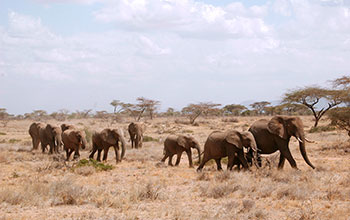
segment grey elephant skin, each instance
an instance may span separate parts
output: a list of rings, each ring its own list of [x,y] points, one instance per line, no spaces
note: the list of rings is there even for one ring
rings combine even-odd
[[[202,162],[197,169],[197,171],[201,171],[206,163],[213,158],[216,162],[218,170],[222,170],[221,161],[222,158],[227,156],[228,160],[227,169],[231,171],[235,161],[236,156],[243,166],[244,169],[248,169],[248,164],[244,154],[244,150],[243,147],[245,147],[249,150],[253,150],[255,156],[257,149],[254,137],[250,132],[241,132],[234,130],[230,130],[225,132],[217,131],[212,132],[208,137],[205,143],[203,152],[204,154]]]
[[[263,119],[259,120],[252,124],[249,130],[254,136],[256,141],[259,154],[270,154],[280,150],[280,157],[278,167],[280,169],[282,169],[284,165],[285,159],[287,159],[291,166],[297,169],[297,165],[294,159],[291,154],[289,147],[290,138],[293,136],[298,140],[299,144],[299,148],[302,155],[305,161],[308,165],[314,169],[314,165],[310,162],[305,149],[305,144],[307,140],[304,132],[302,120],[298,117],[279,116],[275,116],[270,120]],[[259,155],[259,164],[261,167],[261,160]]]
[[[40,143],[40,139],[39,130],[41,128],[45,128],[46,125],[42,123],[38,122],[35,122],[31,124],[29,128],[29,133],[32,139],[32,146],[33,144],[32,150],[37,150]]]
[[[60,127],[49,124],[48,124],[44,127],[40,127],[39,130],[39,135],[41,144],[42,152],[45,152],[48,144],[49,146],[49,152],[50,154],[55,153],[59,153],[59,149],[61,148],[62,144],[62,136],[61,138],[62,132]]]
[[[193,167],[192,156],[191,148],[193,148],[197,150],[199,159],[199,164],[201,161],[201,156],[200,158],[201,152],[200,147],[198,142],[192,137],[184,135],[169,135],[164,142],[164,156],[161,161],[161,162],[165,162],[166,159],[169,158],[168,163],[169,166],[173,166],[172,163],[172,158],[175,154],[177,155],[177,159],[175,165],[175,166],[179,165],[181,158],[182,153],[185,151],[188,157],[190,167]]]
[[[104,151],[103,160],[106,161],[107,159],[109,149],[112,145],[114,147],[116,156],[116,163],[121,162],[121,161],[124,157],[126,148],[125,137],[124,139],[123,132],[119,129],[111,129],[107,128],[99,132],[95,132],[92,137],[92,151],[90,155],[89,154],[89,158],[93,158],[94,154],[98,150],[97,161],[100,161],[100,156],[103,149]],[[119,148],[119,141],[122,144]],[[120,152],[120,148],[121,146],[121,154]]]
[[[80,155],[79,150],[81,149],[79,148],[85,149],[87,145],[86,137],[84,132],[74,129],[66,129],[62,134],[62,140],[64,145],[64,149],[66,152],[66,160],[69,161],[70,156],[74,151],[74,155],[73,158],[75,159],[79,157]]]
[[[129,136],[130,134],[131,146],[133,148],[141,148],[142,146],[143,139],[144,125],[140,123],[137,123],[133,122],[129,124],[128,128]]]

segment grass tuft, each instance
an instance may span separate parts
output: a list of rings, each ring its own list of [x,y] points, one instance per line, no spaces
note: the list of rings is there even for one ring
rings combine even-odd
[[[97,171],[106,171],[114,169],[114,166],[107,164],[102,163],[97,161],[93,159],[88,159],[90,160],[84,159],[81,160],[80,159],[76,165],[78,168],[86,166],[90,166],[94,167]]]

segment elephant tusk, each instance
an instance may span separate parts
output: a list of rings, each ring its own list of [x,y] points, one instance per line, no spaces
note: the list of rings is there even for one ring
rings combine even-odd
[[[305,137],[305,141],[307,141],[309,143],[315,143],[315,141],[311,141],[306,138]]]
[[[297,140],[302,143],[304,142],[298,137],[297,136]]]

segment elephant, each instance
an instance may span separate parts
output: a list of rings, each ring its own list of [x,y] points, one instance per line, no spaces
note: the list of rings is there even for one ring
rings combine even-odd
[[[61,129],[63,133],[65,130],[72,129],[76,129],[75,126],[67,124],[63,123],[65,124],[61,124]]]
[[[107,159],[108,151],[111,145],[112,146],[113,146],[115,150],[116,158],[116,163],[121,162],[121,161],[124,157],[126,148],[126,144],[125,142],[124,135],[121,129],[113,129],[107,128],[99,132],[95,132],[92,137],[92,144],[93,144],[91,153],[88,158],[93,158],[94,154],[98,150],[97,161],[101,161],[100,160],[101,151],[104,150],[103,160],[106,161]],[[121,142],[121,154],[120,156],[118,142]]]
[[[48,124],[44,127],[40,127],[39,131],[39,135],[42,149],[42,152],[46,152],[45,151],[48,144],[50,147],[49,152],[51,155],[54,151],[54,153],[59,153],[59,149],[62,145],[62,138],[61,136],[62,132],[60,127],[54,126],[50,124]]]
[[[260,154],[270,154],[276,152],[278,149],[280,152],[280,157],[278,167],[280,169],[282,169],[286,158],[290,164],[292,168],[298,169],[296,163],[291,154],[289,147],[289,142],[292,135],[298,140],[299,144],[299,148],[304,160],[308,165],[314,169],[314,165],[310,162],[305,149],[305,142],[311,142],[306,139],[304,132],[302,120],[298,117],[284,116],[275,116],[270,120],[262,119],[257,121],[253,123],[249,129],[249,131],[253,134],[256,141],[259,154],[258,158],[259,166],[261,166]]]
[[[164,156],[161,161],[161,162],[165,162],[165,161],[169,156],[168,165],[173,167],[172,162],[172,158],[176,153],[177,155],[177,159],[175,165],[176,166],[178,166],[180,162],[182,153],[185,151],[187,154],[189,162],[189,167],[193,167],[192,159],[192,155],[191,148],[197,149],[198,153],[199,161],[200,164],[201,160],[201,152],[199,144],[194,138],[189,136],[183,135],[170,135],[165,139],[164,144]]]
[[[66,160],[69,161],[70,156],[74,150],[74,159],[78,158],[80,156],[79,151],[80,147],[83,149],[85,149],[87,145],[85,134],[84,132],[78,130],[72,129],[66,129],[62,134],[62,140],[64,145],[64,149],[66,152]]]
[[[205,143],[203,152],[204,152],[203,160],[197,169],[197,171],[201,171],[208,160],[215,159],[217,166],[217,170],[222,170],[221,162],[221,158],[228,156],[228,160],[227,169],[231,171],[234,164],[235,158],[236,156],[242,164],[244,169],[248,169],[248,164],[244,154],[244,147],[254,152],[254,156],[256,159],[257,152],[257,148],[255,140],[253,134],[249,132],[241,132],[234,130],[229,130],[225,132],[219,131],[215,131],[210,134],[207,139]]]
[[[32,150],[34,150],[38,149],[38,148],[40,141],[39,129],[41,128],[45,128],[46,125],[42,123],[38,122],[35,122],[31,124],[29,128],[29,133],[32,139],[32,142],[33,146]]]
[[[142,146],[143,137],[144,127],[142,124],[138,123],[135,123],[133,122],[129,124],[128,128],[129,136],[130,134],[131,146],[133,148],[141,148]]]

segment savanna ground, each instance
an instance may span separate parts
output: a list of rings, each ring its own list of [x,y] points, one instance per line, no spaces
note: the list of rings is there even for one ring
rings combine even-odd
[[[171,133],[192,135],[200,142],[202,150],[208,134],[215,130],[224,130],[229,129],[246,130],[258,117],[238,117],[233,120],[229,118],[200,118],[197,126],[175,123],[176,118],[158,118],[146,121],[145,143],[142,149],[131,149],[128,143],[125,159],[116,166],[114,151],[110,149],[107,163],[115,168],[106,171],[74,161],[65,162],[65,154],[57,155],[42,154],[40,150],[31,152],[31,139],[27,131],[32,121],[10,121],[7,126],[0,128],[0,220],[15,219],[222,219],[350,219],[350,152],[349,139],[345,132],[336,130],[319,133],[306,133],[308,138],[317,142],[306,145],[309,158],[317,168],[313,170],[304,162],[299,151],[297,141],[292,137],[290,148],[300,170],[292,170],[287,160],[282,171],[277,171],[279,153],[263,158],[263,167],[258,170],[254,167],[248,172],[217,172],[215,162],[208,163],[200,174],[188,166],[187,154],[183,154],[179,167],[169,167],[165,164],[159,163],[163,155],[163,140]],[[122,127],[128,141],[127,125],[132,121],[126,118],[123,122],[111,124],[106,121],[94,119],[64,121],[88,132],[88,136],[95,130],[101,130],[106,127]],[[307,132],[313,124],[312,117],[302,117]],[[90,147],[81,153],[80,159],[88,158]],[[320,126],[329,124],[328,120],[322,120]],[[46,121],[58,125],[64,122]],[[194,162],[197,155],[194,150]]]

